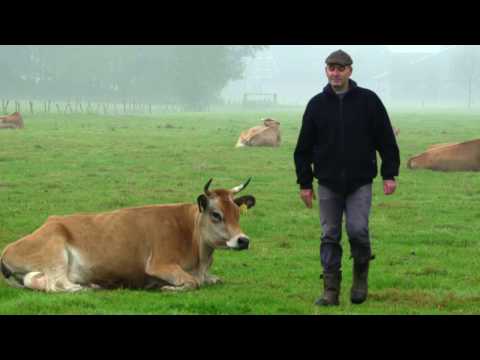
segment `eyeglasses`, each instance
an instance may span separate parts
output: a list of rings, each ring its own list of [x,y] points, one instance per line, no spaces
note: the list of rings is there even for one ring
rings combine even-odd
[[[333,64],[327,66],[328,70],[332,72],[336,69],[340,72],[344,72],[346,70],[346,66]]]

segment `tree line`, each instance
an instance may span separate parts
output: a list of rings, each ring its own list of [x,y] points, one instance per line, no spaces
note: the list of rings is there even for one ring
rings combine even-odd
[[[0,77],[2,84],[0,88],[0,98],[30,98],[39,100],[54,99],[61,101],[84,101],[115,102],[130,101],[140,103],[173,104],[187,110],[201,110],[219,101],[221,91],[230,81],[241,79],[244,71],[244,60],[265,47],[260,45],[231,46],[227,45],[1,45],[0,50]]]

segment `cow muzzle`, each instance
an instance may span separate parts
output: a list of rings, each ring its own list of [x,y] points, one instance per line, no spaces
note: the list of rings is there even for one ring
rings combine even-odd
[[[227,247],[234,250],[245,250],[249,248],[249,242],[250,242],[249,238],[244,235],[240,235],[240,236],[234,238],[230,240],[226,243]]]

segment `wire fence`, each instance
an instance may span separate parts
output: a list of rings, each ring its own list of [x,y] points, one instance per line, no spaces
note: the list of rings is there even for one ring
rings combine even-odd
[[[34,114],[42,113],[73,114],[117,115],[140,114],[151,114],[155,112],[177,112],[181,111],[181,107],[176,104],[151,104],[139,103],[131,101],[124,101],[120,103],[98,102],[83,102],[77,101],[67,102],[63,102],[51,100],[19,100],[1,99],[1,108],[2,114],[7,114],[15,112]]]

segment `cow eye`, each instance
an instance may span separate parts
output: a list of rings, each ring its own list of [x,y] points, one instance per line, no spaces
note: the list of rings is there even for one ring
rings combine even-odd
[[[216,212],[212,212],[211,214],[212,218],[215,222],[220,222],[222,221],[222,217],[220,213]]]

